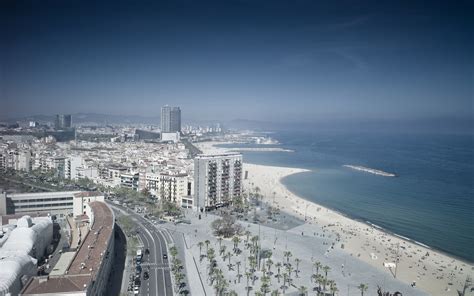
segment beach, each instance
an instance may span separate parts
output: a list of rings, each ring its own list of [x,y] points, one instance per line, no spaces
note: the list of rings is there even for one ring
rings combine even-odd
[[[306,172],[304,169],[267,166],[244,163],[244,171],[248,171],[248,179],[244,181],[244,187],[247,192],[253,192],[257,186],[260,192],[267,203],[278,208],[283,212],[296,216],[305,221],[304,225],[298,226],[290,231],[297,231],[301,229],[303,235],[328,236],[333,238],[332,248],[340,250],[355,258],[376,268],[380,273],[384,273],[391,277],[395,277],[408,285],[416,284],[416,288],[424,291],[432,295],[457,295],[457,289],[462,289],[467,276],[474,277],[473,265],[432,249],[387,232],[375,226],[351,219],[337,212],[307,200],[292,193],[280,181],[291,174]],[[221,143],[206,142],[197,144],[198,148],[207,153],[222,152],[226,150],[213,146]],[[398,256],[399,260],[397,267],[388,267],[396,263]],[[330,256],[330,254],[321,254],[321,256]]]

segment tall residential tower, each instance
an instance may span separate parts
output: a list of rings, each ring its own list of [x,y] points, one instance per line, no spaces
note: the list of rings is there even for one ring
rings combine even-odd
[[[72,116],[69,114],[57,114],[55,120],[55,128],[58,129],[68,129],[72,127]]]
[[[235,198],[241,197],[242,193],[242,155],[239,153],[224,153],[222,154],[215,154],[209,155],[205,154],[201,154],[196,157],[194,161],[194,174],[195,198],[193,208],[201,211],[208,207],[213,207],[234,202]]]
[[[164,133],[170,133],[181,132],[181,111],[179,107],[175,107],[167,106],[167,105],[161,108],[161,132]]]

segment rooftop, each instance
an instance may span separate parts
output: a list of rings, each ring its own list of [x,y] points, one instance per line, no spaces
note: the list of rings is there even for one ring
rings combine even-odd
[[[50,293],[56,293],[78,291],[84,291],[87,287],[96,277],[96,273],[99,269],[103,258],[109,256],[106,252],[109,239],[113,235],[114,217],[110,208],[104,202],[90,202],[89,205],[93,211],[94,221],[80,248],[79,248],[65,272],[67,274],[59,276],[37,277],[30,279],[27,284],[23,289],[21,293],[23,295]]]
[[[74,194],[74,197],[78,198],[85,197],[102,196],[103,196],[103,193],[95,191],[82,191],[84,192],[79,192]]]
[[[196,159],[210,159],[214,158],[231,157],[242,156],[242,154],[238,152],[222,152],[224,153],[206,154],[198,154],[196,157]]]

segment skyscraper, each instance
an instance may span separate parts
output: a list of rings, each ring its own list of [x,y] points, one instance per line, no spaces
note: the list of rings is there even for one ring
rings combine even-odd
[[[161,132],[164,133],[170,133],[181,132],[181,111],[179,107],[175,107],[167,106],[167,105],[161,108]]]
[[[224,153],[222,154],[215,154],[211,155],[201,154],[197,156],[194,161],[194,174],[195,198],[193,207],[197,210],[202,210],[208,207],[212,207],[233,202],[235,198],[241,197],[242,191],[242,155],[239,153]]]
[[[72,124],[72,116],[68,114],[58,114],[57,116],[56,114],[55,124],[55,128],[58,129],[66,129],[71,128]]]

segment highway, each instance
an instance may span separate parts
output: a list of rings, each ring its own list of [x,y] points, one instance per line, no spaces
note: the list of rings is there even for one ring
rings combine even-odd
[[[140,295],[155,295],[172,296],[173,293],[169,263],[170,258],[166,246],[166,241],[162,234],[157,227],[138,214],[131,210],[109,203],[113,208],[118,209],[129,214],[138,227],[138,236],[143,244],[143,252],[147,249],[149,250],[149,254],[143,254],[141,280]],[[142,277],[145,271],[149,271],[149,278],[147,281]],[[163,254],[168,254],[168,259],[163,259]]]

